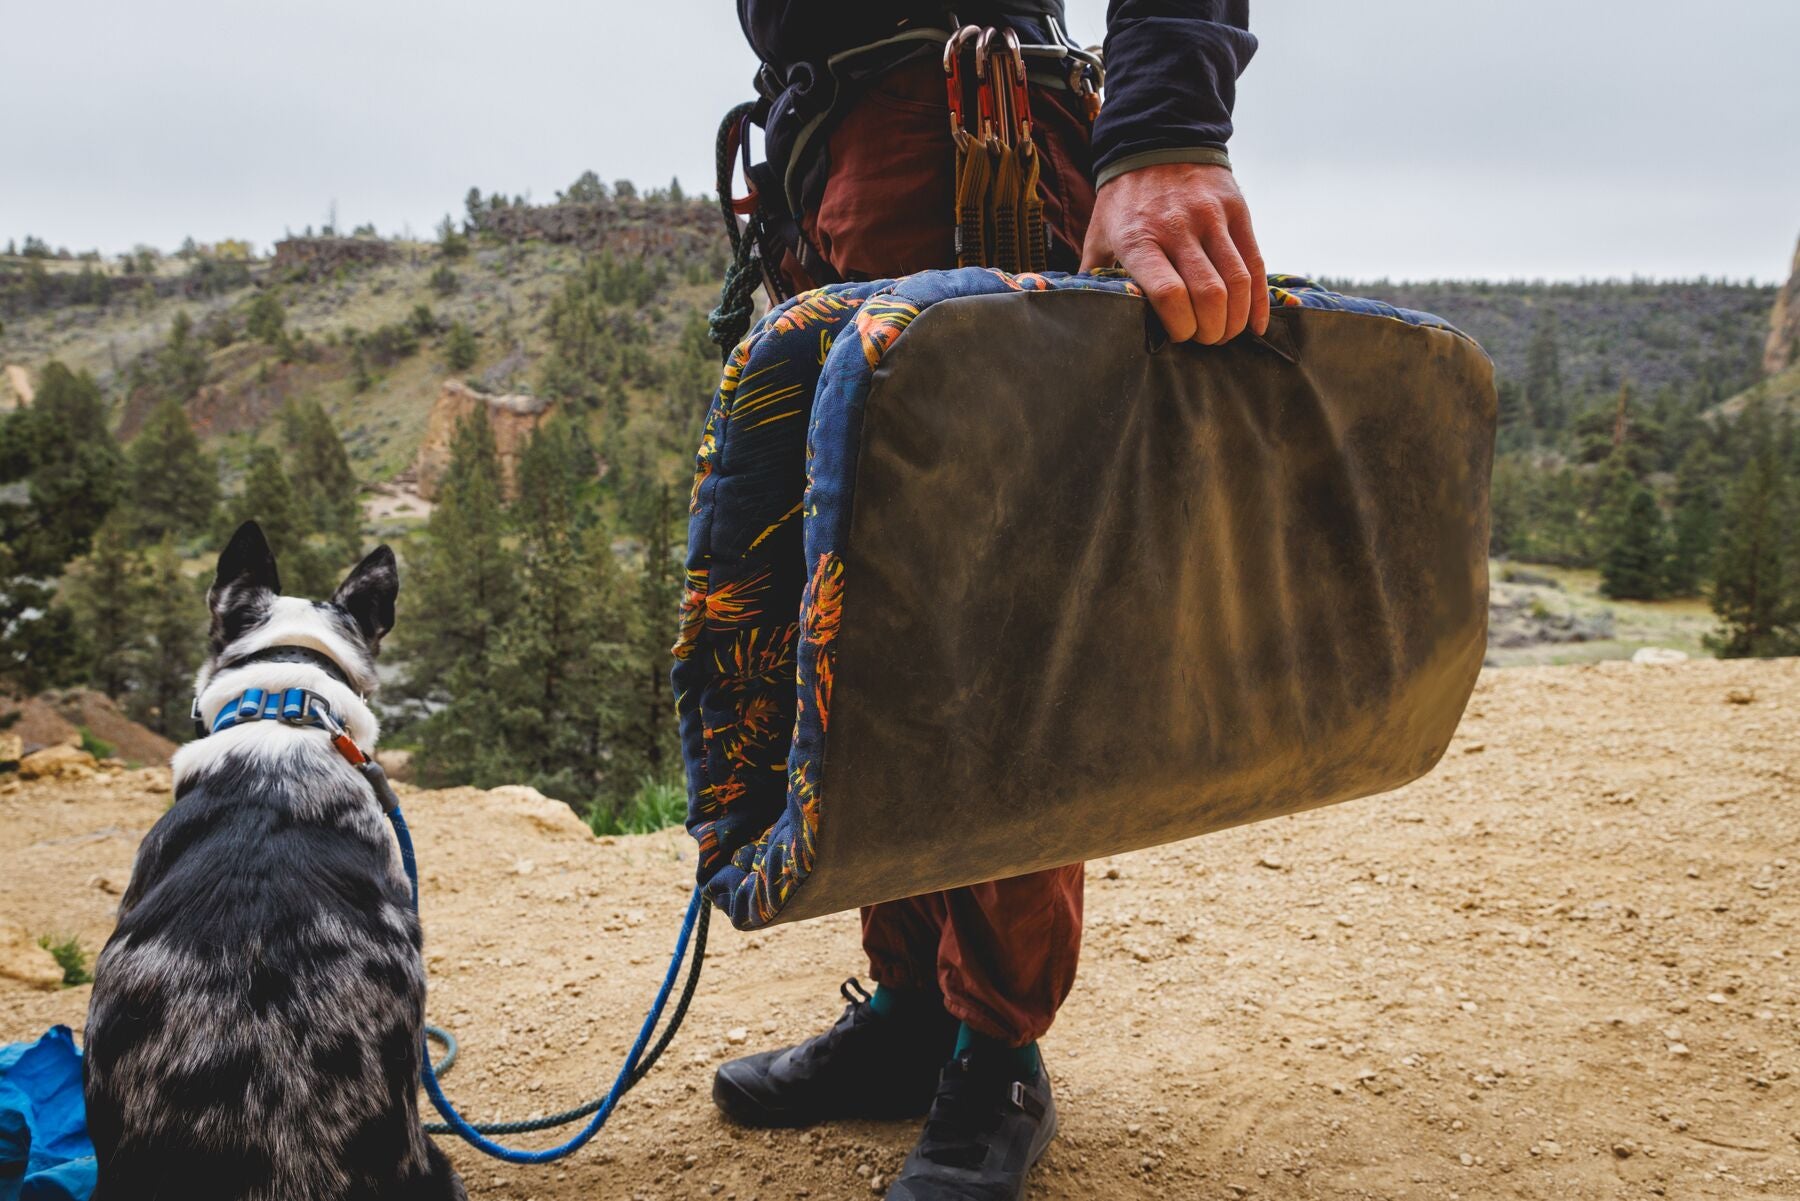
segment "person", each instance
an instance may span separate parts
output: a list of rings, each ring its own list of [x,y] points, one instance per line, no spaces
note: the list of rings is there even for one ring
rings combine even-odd
[[[886,1194],[890,1201],[1015,1198],[1055,1132],[1055,1104],[1037,1046],[1075,980],[1082,925],[1083,865],[1074,865],[874,906],[862,912],[862,936],[876,990],[845,982],[845,1013],[830,1030],[799,1044],[726,1062],[715,1075],[714,1100],[728,1118],[755,1127],[791,1127],[840,1118],[926,1118],[922,1135]],[[1261,254],[1226,152],[1237,78],[1255,50],[1245,0],[1111,0],[1107,13],[1105,102],[1094,119],[1071,83],[1057,87],[1036,71],[1030,96],[1052,270],[1120,265],[1135,278],[1172,339],[1214,344],[1267,327],[1269,303]],[[935,5],[867,5],[806,0],[738,0],[739,21],[760,60],[768,158],[759,191],[782,191],[795,214],[776,250],[780,285],[790,292],[837,280],[882,278],[955,265],[953,165],[941,41],[896,36],[963,23],[1010,27],[1028,44],[1063,41],[1061,0],[978,0],[949,14]]]

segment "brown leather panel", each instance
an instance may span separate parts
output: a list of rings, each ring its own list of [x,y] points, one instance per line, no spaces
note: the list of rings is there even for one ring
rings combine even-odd
[[[815,870],[778,917],[782,922],[1120,852],[1392,789],[1430,770],[1450,741],[1485,654],[1489,485],[1495,414],[1491,365],[1474,345],[1451,333],[1358,314],[1280,308],[1266,344],[1146,346],[1143,302],[1116,295],[1057,291],[954,299],[926,308],[879,367],[868,401],[852,523]]]

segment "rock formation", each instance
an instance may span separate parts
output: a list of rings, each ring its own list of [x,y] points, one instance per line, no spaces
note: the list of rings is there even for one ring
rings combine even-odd
[[[1763,367],[1766,375],[1773,375],[1800,364],[1800,245],[1797,245],[1790,276],[1786,284],[1778,294],[1771,317],[1771,328],[1766,342]]]
[[[420,496],[435,502],[440,482],[450,462],[451,447],[457,425],[470,413],[483,412],[493,432],[501,466],[503,487],[509,499],[516,494],[515,474],[518,459],[534,431],[545,420],[553,406],[548,398],[526,395],[491,395],[477,391],[459,379],[445,379],[431,409],[424,436],[412,469]]]
[[[28,369],[20,364],[6,364],[0,375],[0,412],[6,412],[29,406],[34,401],[34,390]]]
[[[477,231],[509,241],[534,239],[574,244],[588,250],[606,250],[622,258],[694,253],[722,243],[723,239],[716,208],[706,204],[607,199],[603,202],[518,205],[484,211],[477,219]]]
[[[276,243],[273,267],[277,273],[293,270],[312,275],[326,274],[340,266],[384,262],[394,257],[395,249],[391,243],[377,238],[323,237],[292,237]]]

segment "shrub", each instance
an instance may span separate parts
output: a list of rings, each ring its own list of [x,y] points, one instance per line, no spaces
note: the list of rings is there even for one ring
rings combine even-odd
[[[474,333],[465,323],[458,321],[451,326],[445,342],[446,363],[452,371],[463,372],[473,366],[478,356],[478,347]]]
[[[587,813],[587,822],[594,833],[602,835],[652,833],[684,822],[687,810],[686,790],[680,782],[647,775],[641,778],[637,791],[616,810],[597,804]]]
[[[39,945],[49,952],[63,971],[63,983],[66,988],[91,983],[93,978],[88,968],[87,957],[78,938],[73,936],[59,941],[45,935],[39,939]]]
[[[96,759],[105,759],[113,757],[115,749],[113,745],[95,736],[85,726],[79,728],[81,749]]]

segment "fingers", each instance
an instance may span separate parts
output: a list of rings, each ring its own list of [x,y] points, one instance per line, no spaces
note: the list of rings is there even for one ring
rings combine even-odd
[[[1180,342],[1194,339],[1198,328],[1193,301],[1188,283],[1160,246],[1148,239],[1120,247],[1118,254],[1119,261],[1141,288],[1172,341]]]
[[[1229,341],[1243,332],[1249,318],[1252,300],[1252,276],[1225,226],[1221,222],[1205,228],[1201,234],[1203,248],[1219,290],[1220,321],[1215,325],[1202,318],[1200,340],[1212,344]],[[1205,337],[1208,332],[1215,333],[1213,337]],[[1201,311],[1197,300],[1196,313]]]
[[[1248,304],[1241,263],[1225,268],[1195,240],[1177,250],[1176,261],[1191,304],[1195,322],[1194,340],[1207,345],[1220,344],[1233,335],[1231,323],[1235,313],[1237,322],[1236,330],[1240,332]],[[1225,270],[1234,270],[1236,277],[1235,289]]]
[[[1091,222],[1084,240],[1081,260],[1078,268],[1079,272],[1089,272],[1099,268],[1112,266],[1117,259],[1106,239],[1103,222],[1097,220]]]
[[[1240,204],[1233,208],[1229,216],[1229,232],[1251,278],[1250,308],[1248,326],[1258,336],[1265,334],[1269,323],[1270,307],[1266,268],[1251,223],[1248,207]]]
[[[1217,344],[1229,341],[1249,329],[1260,335],[1267,330],[1270,312],[1264,263],[1250,223],[1249,211],[1228,169],[1208,165],[1163,164],[1125,173],[1100,190],[1079,265],[1084,272],[1119,262],[1137,281],[1172,340]]]

